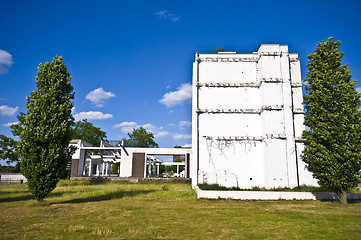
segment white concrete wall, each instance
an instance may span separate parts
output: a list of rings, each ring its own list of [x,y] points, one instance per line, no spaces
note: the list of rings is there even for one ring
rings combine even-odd
[[[222,83],[220,82],[233,83],[252,82],[256,81],[256,75],[257,67],[255,62],[201,62],[199,68],[199,73],[202,77],[199,82],[208,82],[212,83],[215,82]]]
[[[131,151],[127,151],[128,153],[127,155],[123,150],[121,153],[121,159],[119,173],[119,177],[131,177],[132,175],[132,161],[133,155]]]
[[[265,44],[260,46],[257,52],[250,54],[222,53],[214,54],[196,54],[193,70],[192,143],[193,164],[191,170],[192,183],[193,187],[201,182],[216,183],[226,186],[238,186],[246,189],[255,186],[271,188],[276,187],[295,187],[299,182],[311,185],[316,183],[301,161],[300,156],[301,151],[296,150],[303,148],[303,143],[296,143],[296,138],[300,139],[304,129],[303,120],[303,101],[300,66],[297,54],[288,54],[288,46],[274,44],[270,45]]]
[[[282,199],[285,200],[320,200],[337,201],[337,195],[333,192],[286,192],[264,191],[216,191],[202,190],[198,188],[200,187],[195,187],[196,194],[198,199],[204,198],[211,199],[228,199],[251,200],[278,200]],[[361,200],[361,193],[349,193],[347,196],[348,200]]]
[[[256,109],[261,107],[260,99],[258,96],[259,92],[257,88],[229,88],[221,87],[217,88],[213,87],[204,87],[199,90],[199,94],[203,97],[199,101],[199,109],[238,109],[236,108],[244,109]]]

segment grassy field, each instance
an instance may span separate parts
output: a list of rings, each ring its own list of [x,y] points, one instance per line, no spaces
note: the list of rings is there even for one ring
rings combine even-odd
[[[246,201],[224,200],[196,200],[196,196],[189,184],[165,183],[122,183],[116,182],[96,184],[62,181],[46,200],[45,204],[38,204],[27,191],[27,185],[0,185],[0,239],[360,239],[361,233],[361,203],[354,203],[344,206],[336,202],[302,201]]]

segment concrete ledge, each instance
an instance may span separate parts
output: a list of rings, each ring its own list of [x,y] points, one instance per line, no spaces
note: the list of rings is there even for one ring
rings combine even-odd
[[[333,200],[333,201],[337,200],[336,194],[332,192],[284,192],[262,191],[220,191],[206,190],[202,190],[197,186],[193,189],[195,189],[198,199],[202,198],[211,199],[228,199],[251,200],[311,200]],[[349,201],[350,200],[361,200],[361,193],[349,193],[347,197]]]

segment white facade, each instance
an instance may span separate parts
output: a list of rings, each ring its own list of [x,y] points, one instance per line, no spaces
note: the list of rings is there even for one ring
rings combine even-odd
[[[85,141],[79,140],[72,140],[69,145],[77,148],[72,157],[71,177],[81,177],[85,176],[92,177],[134,177],[143,178],[155,175],[159,175],[159,166],[162,165],[176,165],[178,169],[180,165],[185,167],[184,177],[189,176],[189,166],[191,151],[189,148],[151,148],[129,147],[124,147],[123,145],[115,146],[101,140],[100,147],[95,147]],[[150,159],[155,159],[153,155],[166,155],[183,156],[184,162],[174,162],[150,161]],[[119,163],[119,168],[117,173],[110,173],[112,163]],[[180,175],[178,170],[176,174]],[[152,169],[154,173],[149,171]],[[155,172],[156,168],[158,171]]]
[[[191,174],[193,187],[199,183],[217,183],[224,186],[237,186],[241,188],[250,188],[255,186],[268,188],[279,187],[293,187],[304,184],[311,185],[317,184],[311,173],[305,170],[305,165],[300,158],[303,147],[301,136],[304,129],[303,120],[303,102],[300,66],[298,54],[288,54],[288,46],[275,44],[262,44],[257,51],[250,54],[238,54],[234,52],[221,52],[217,54],[196,54],[193,66],[192,140],[192,159]]]

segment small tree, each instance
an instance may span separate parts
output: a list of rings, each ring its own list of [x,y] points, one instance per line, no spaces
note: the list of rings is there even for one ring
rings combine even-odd
[[[102,140],[106,140],[106,132],[102,131],[100,128],[96,127],[85,119],[82,120],[77,122],[76,121],[73,131],[73,139],[80,139],[85,141],[93,145],[94,146],[99,146],[101,141]]]
[[[28,181],[28,186],[30,191],[38,201],[42,201],[55,187],[66,168],[67,163],[71,160],[71,150],[68,146],[71,139],[73,119],[71,115],[71,111],[73,104],[70,100],[74,98],[73,88],[70,82],[71,78],[63,61],[62,57],[54,57],[52,62],[41,63],[38,68],[37,76],[35,78],[37,89],[31,92],[30,97],[26,98],[26,105],[27,109],[26,114],[21,112],[18,118],[20,124],[12,131],[19,135],[20,141],[18,145],[18,151],[21,156],[21,168],[22,172]]]
[[[344,53],[339,50],[340,41],[335,42],[333,38],[329,38],[326,42],[322,42],[318,43],[314,53],[308,55],[309,61],[307,65],[308,72],[305,79],[308,83],[304,100],[306,112],[305,119],[305,125],[309,127],[309,130],[304,132],[303,136],[306,141],[302,157],[308,168],[318,180],[320,185],[335,191],[341,203],[347,204],[347,196],[346,192],[351,188],[356,187],[360,180],[361,160],[361,126],[360,97],[354,86],[356,81],[351,79],[351,73],[347,65],[341,65],[341,59]]]
[[[19,159],[20,157],[16,150],[16,146],[18,142],[11,138],[7,137],[4,135],[0,135],[0,159],[5,160],[7,164],[9,164],[15,162],[19,162]]]
[[[137,129],[133,129],[133,131],[132,133],[128,133],[129,139],[129,140],[137,143],[137,147],[148,147],[152,148],[153,147],[157,148],[158,146],[158,144],[153,140],[154,136],[150,131],[148,131],[142,127],[141,127]]]

